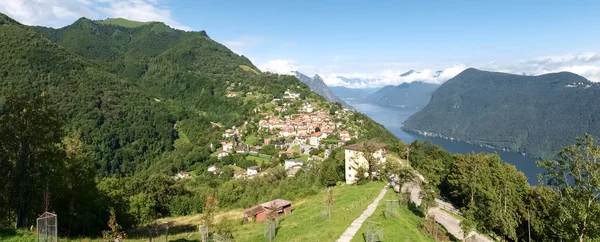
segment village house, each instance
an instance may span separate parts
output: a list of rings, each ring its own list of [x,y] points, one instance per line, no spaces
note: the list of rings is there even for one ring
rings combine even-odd
[[[305,103],[300,110],[302,112],[311,113],[313,112],[313,108],[311,104],[309,103]]]
[[[222,136],[225,138],[228,138],[234,136],[234,131],[230,129],[227,129],[223,134]]]
[[[356,144],[350,145],[345,147],[345,178],[347,184],[352,184],[357,182],[357,172],[356,168],[361,167],[365,169],[368,169],[369,162],[365,156],[365,152],[372,152],[370,155],[380,163],[385,163],[387,154],[386,145],[381,143],[371,142],[362,142]],[[364,175],[367,176],[366,172]]]
[[[250,166],[252,167],[248,167],[247,171],[247,175],[249,175],[249,176],[257,174],[260,170],[260,167],[258,166]]]
[[[292,160],[286,160],[284,164],[284,166],[286,170],[291,169],[297,167],[301,167],[304,163],[305,162],[298,160],[300,161]]]
[[[318,146],[319,145],[321,140],[327,137],[328,136],[324,133],[320,132],[316,132],[316,133],[311,134],[310,141],[309,140],[310,145],[314,146]]]
[[[212,165],[208,167],[207,171],[216,175],[221,173],[221,169],[215,166],[216,165]]]
[[[350,135],[348,131],[346,130],[341,130],[339,134],[340,138],[345,137],[350,137]]]
[[[249,151],[249,153],[254,155],[258,155],[262,147],[258,146],[256,146],[252,148]]]
[[[291,149],[284,151],[280,151],[279,153],[279,157],[283,156],[284,154],[287,157],[293,157],[294,155],[294,151]]]
[[[339,135],[341,143],[342,142],[346,142],[351,140],[352,138],[347,130],[342,130],[343,131],[340,131]]]
[[[295,131],[294,131],[293,127],[287,127],[287,128],[281,131],[280,132],[280,136],[287,137],[295,135]]]
[[[218,159],[222,159],[224,157],[229,155],[229,153],[225,151],[220,151],[222,152],[218,153],[217,157]]]
[[[182,171],[176,174],[176,178],[181,179],[190,177],[189,173],[184,171]]]
[[[298,93],[294,93],[289,91],[285,91],[284,94],[283,98],[286,99],[296,99],[300,98],[300,94]]]
[[[275,148],[277,148],[281,149],[285,148],[286,144],[283,142],[279,141],[275,143]]]
[[[235,179],[239,179],[244,177],[247,173],[246,169],[238,169],[240,170],[235,170],[233,175]]]
[[[248,153],[249,151],[249,146],[246,144],[241,143],[237,145],[236,149],[236,153]]]
[[[248,209],[244,210],[244,214],[245,220],[251,222],[251,221],[258,222],[263,221],[267,219],[267,215],[271,209],[277,209],[277,216],[281,216],[286,215],[291,213],[291,208],[292,202],[290,201],[279,199],[274,200],[254,206]]]
[[[228,152],[232,150],[233,149],[233,145],[232,143],[222,142],[221,141],[222,149],[224,152]]]
[[[296,136],[294,142],[294,143],[299,144],[305,144],[307,139],[306,136],[302,135],[298,135],[300,136]]]

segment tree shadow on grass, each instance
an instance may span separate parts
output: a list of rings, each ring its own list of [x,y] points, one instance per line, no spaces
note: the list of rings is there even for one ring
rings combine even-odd
[[[5,237],[12,236],[16,235],[16,230],[12,229],[0,228],[0,237]]]
[[[413,202],[410,202],[407,207],[414,215],[421,217],[425,217],[425,215],[421,209]]]
[[[186,239],[182,238],[180,239],[175,240],[171,240],[169,241],[178,242],[201,242],[201,240],[197,239]]]

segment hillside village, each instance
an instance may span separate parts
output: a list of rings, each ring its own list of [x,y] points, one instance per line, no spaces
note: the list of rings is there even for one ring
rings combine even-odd
[[[315,105],[309,100],[302,100],[301,94],[286,89],[281,98],[274,98],[268,103],[259,104],[254,111],[257,118],[250,118],[239,127],[223,127],[216,123],[212,125],[224,129],[220,144],[210,144],[214,151],[213,156],[217,157],[218,161],[208,167],[205,172],[221,176],[231,176],[237,179],[242,178],[252,178],[257,175],[263,174],[268,169],[279,165],[284,167],[288,176],[293,176],[300,170],[309,166],[311,161],[322,160],[328,157],[332,149],[341,146],[359,136],[358,131],[351,132],[352,128],[345,124],[348,115],[352,114],[351,110],[344,108],[335,108],[335,104],[331,104],[329,109]],[[260,97],[260,93],[248,92],[241,96],[238,92],[229,92],[227,98]],[[186,178],[191,176],[185,170],[176,175],[176,178]],[[224,170],[229,172],[223,174]]]

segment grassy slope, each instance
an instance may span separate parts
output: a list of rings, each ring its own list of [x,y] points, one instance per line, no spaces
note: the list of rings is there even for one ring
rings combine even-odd
[[[361,186],[343,186],[334,188],[334,194],[335,204],[333,208],[331,220],[322,215],[326,210],[325,200],[326,196],[326,190],[303,201],[297,202],[292,205],[293,213],[280,219],[280,226],[275,241],[335,241],[355,219],[359,217],[367,206],[372,202],[384,185],[383,183],[371,183]],[[236,241],[263,241],[264,223],[257,223],[255,224],[247,224],[235,228],[234,234]]]
[[[384,215],[386,208],[385,200],[399,200],[398,196],[394,193],[392,189],[389,189],[387,194],[382,200],[372,216],[366,221],[373,221],[381,224],[384,230],[384,241],[435,241],[434,238],[423,233],[420,228],[423,218],[420,217],[411,212],[406,206],[400,206],[399,219],[386,219]],[[366,222],[365,222],[353,239],[352,242],[364,242],[364,233],[366,233]]]
[[[385,183],[374,182],[365,185],[357,186],[344,185],[334,188],[334,194],[335,204],[333,208],[331,220],[325,217],[326,205],[325,206],[326,190],[314,196],[298,201],[294,201],[292,214],[280,218],[280,226],[275,241],[335,241],[355,219],[359,217],[369,204],[371,204]],[[264,223],[252,223],[241,225],[236,225],[233,229],[236,242],[253,241],[263,241]],[[0,237],[1,241],[15,242],[28,241],[35,241],[36,235],[28,231],[18,231],[14,235],[4,238]],[[178,225],[197,224],[201,222],[201,215],[162,219],[158,222],[171,221]],[[169,235],[169,241],[197,241],[197,233],[190,235],[186,233]],[[226,211],[216,217],[227,217],[233,219],[238,219],[242,217],[242,209]],[[100,239],[61,239],[61,241],[103,241]],[[145,237],[126,240],[129,241],[146,241]],[[419,230],[416,225],[411,230]]]
[[[129,20],[121,18],[110,18],[105,20],[99,21],[98,22],[102,24],[116,25],[129,28],[134,28],[139,27],[150,23],[148,22],[141,22]]]

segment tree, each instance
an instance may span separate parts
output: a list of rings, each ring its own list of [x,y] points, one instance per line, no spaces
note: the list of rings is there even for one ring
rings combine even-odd
[[[399,187],[400,189],[406,183],[415,180],[417,176],[413,172],[409,167],[403,164],[399,161],[393,160],[388,160],[385,166],[385,171],[388,175]]]
[[[331,213],[333,208],[334,202],[334,196],[333,189],[332,187],[328,187],[326,202],[327,206],[327,210],[328,218],[331,218]]]
[[[104,240],[111,241],[122,241],[122,240],[127,238],[127,234],[126,233],[122,231],[122,227],[118,224],[116,215],[114,209],[110,209],[110,217],[108,223],[109,230],[102,231],[102,236]]]
[[[600,148],[598,144],[591,135],[587,134],[585,136],[577,138],[577,142],[573,145],[566,147],[558,153],[556,160],[546,160],[538,162],[538,165],[547,170],[541,180],[545,182],[552,190],[556,195],[558,199],[556,202],[559,209],[558,220],[561,237],[567,240],[573,241],[577,240],[581,242],[587,240],[594,240],[600,238]]]
[[[382,153],[385,152],[380,144],[373,140],[369,140],[358,144],[359,149],[354,155],[354,157],[351,157],[354,163],[351,169],[355,169],[357,172],[358,179],[362,181],[364,174],[367,174],[367,179],[371,181],[379,177],[381,165],[381,156],[385,154]],[[366,164],[362,162],[363,158],[366,162]]]
[[[203,225],[207,226],[207,227],[209,231],[213,228],[215,223],[215,219],[214,217],[217,211],[219,202],[213,195],[208,195],[210,196],[207,196],[204,202],[204,207],[202,217]]]
[[[266,239],[271,242],[273,241],[276,235],[278,224],[278,208],[274,201],[272,202],[267,209],[267,214],[265,226],[265,234],[264,234]]]
[[[311,150],[310,150],[309,154],[312,156],[318,155],[322,152],[318,149],[313,149]]]
[[[323,185],[328,186],[335,186],[338,181],[342,181],[345,175],[344,170],[345,165],[343,160],[341,161],[335,157],[333,158],[329,158],[322,161],[318,163],[316,167],[319,175],[319,180]]]
[[[56,172],[60,170],[61,162],[66,154],[60,148],[62,133],[63,118],[57,110],[51,105],[47,97],[43,94],[32,98],[24,96],[9,96],[6,100],[0,120],[0,166],[5,174],[1,176],[0,181],[8,192],[0,198],[0,204],[10,202],[10,208],[0,208],[6,215],[11,214],[16,215],[16,226],[21,229],[31,224],[38,213],[43,212],[43,194],[49,192],[56,183]]]
[[[437,191],[436,187],[429,183],[422,183],[421,186],[421,190],[419,194],[420,198],[421,198],[421,202],[420,206],[422,211],[426,218],[428,217],[428,209],[436,206],[436,200],[435,200],[438,195],[439,192]]]

